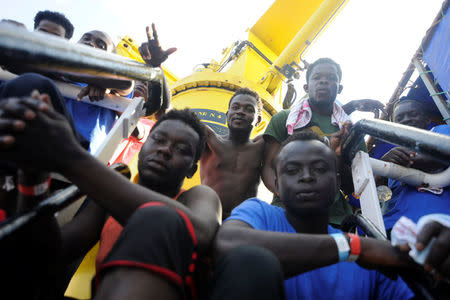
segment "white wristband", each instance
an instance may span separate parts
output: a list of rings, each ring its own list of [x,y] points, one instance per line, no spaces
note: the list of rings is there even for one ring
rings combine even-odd
[[[340,233],[335,233],[330,235],[335,239],[336,245],[338,249],[339,262],[347,261],[350,251],[350,247],[348,243],[346,238],[345,238],[344,234]]]

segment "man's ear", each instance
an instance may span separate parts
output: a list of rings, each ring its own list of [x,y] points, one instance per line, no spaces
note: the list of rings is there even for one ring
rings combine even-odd
[[[309,93],[309,91],[308,84],[304,84],[304,86],[303,87],[305,92],[308,93]]]
[[[275,170],[274,169],[275,174],[274,176],[275,192],[276,196],[280,197],[279,196],[279,192],[278,183],[278,178]]]
[[[343,89],[343,85],[340,84],[338,90],[338,94],[340,94],[341,93]]]
[[[192,178],[196,171],[197,171],[198,165],[196,162],[189,171],[187,175],[185,176],[188,178]]]
[[[256,122],[255,126],[259,125],[262,120],[262,116],[260,114],[257,118],[257,122]]]

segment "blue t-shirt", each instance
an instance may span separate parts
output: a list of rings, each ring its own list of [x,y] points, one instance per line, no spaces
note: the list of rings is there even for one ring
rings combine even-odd
[[[387,211],[383,216],[386,229],[391,229],[396,222],[401,216],[405,216],[411,219],[412,221],[417,222],[419,218],[425,215],[435,213],[450,214],[450,187],[448,186],[443,189],[443,193],[438,195],[430,192],[419,192],[416,187],[408,185],[396,180],[389,179],[389,186],[392,191],[392,198],[385,204],[387,207]],[[431,131],[443,134],[450,135],[450,125],[440,125],[433,128]]]
[[[317,300],[340,299],[411,299],[414,295],[406,285],[400,278],[395,281],[389,279],[375,270],[367,270],[354,263],[343,262],[310,271],[290,278],[284,281],[285,285],[286,299],[313,299]],[[295,229],[291,226],[286,217],[284,208],[272,206],[256,198],[252,198],[245,201],[233,210],[230,217],[225,221],[232,220],[239,220],[245,222],[255,229],[261,230],[290,233],[296,233]],[[340,231],[329,226],[328,233],[335,233]]]
[[[66,105],[73,118],[76,128],[84,138],[90,142],[89,152],[94,153],[104,140],[109,132],[112,128],[117,118],[117,114],[115,111],[87,103],[81,102],[75,99],[67,98],[65,96]],[[88,86],[87,84],[81,83],[72,83],[82,87]],[[126,98],[131,98],[132,94],[131,92]]]

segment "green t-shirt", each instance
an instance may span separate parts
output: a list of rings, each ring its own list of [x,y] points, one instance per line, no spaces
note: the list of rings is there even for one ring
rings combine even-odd
[[[265,131],[264,137],[269,136],[273,137],[277,141],[281,143],[290,136],[287,133],[286,123],[290,110],[283,110],[272,116],[272,117]],[[325,116],[317,114],[312,114],[311,121],[303,128],[294,130],[294,133],[302,131],[307,129],[312,131],[319,135],[320,137],[329,136],[334,133],[339,131],[339,127],[331,123],[331,116]],[[367,152],[366,144],[362,142],[359,147],[359,151],[360,150]]]
[[[272,117],[265,131],[264,136],[265,140],[267,136],[273,137],[277,142],[281,143],[289,137],[286,126],[286,123],[290,110],[283,110],[272,116]],[[311,130],[321,137],[325,136],[329,136],[334,133],[339,131],[339,127],[332,124],[331,121],[331,116],[325,116],[317,114],[312,114],[311,121],[303,128],[294,130],[294,133],[304,130]],[[351,207],[338,191],[334,202],[330,208],[330,223],[333,224],[340,225],[344,218],[352,213]],[[359,145],[359,150],[367,152],[367,148],[364,142]],[[275,198],[274,200],[275,204],[277,204]]]

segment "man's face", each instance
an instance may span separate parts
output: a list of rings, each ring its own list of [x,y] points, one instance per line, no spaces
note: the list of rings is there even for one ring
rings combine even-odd
[[[314,67],[308,79],[307,83],[304,87],[305,91],[309,94],[309,98],[314,104],[322,106],[328,106],[332,104],[335,100],[337,95],[342,91],[342,85],[340,85],[340,81],[337,69],[335,65],[327,63],[322,63],[324,64],[319,64]]]
[[[394,116],[394,122],[397,123],[409,126],[412,126],[417,128],[426,129],[429,122],[424,113],[421,109],[419,105],[418,105],[413,102],[406,101],[397,105],[394,111],[393,118]]]
[[[104,34],[103,32],[94,30],[96,31],[91,31],[84,34],[78,42],[79,44],[83,44],[92,47],[109,52],[113,52],[113,44],[109,37]]]
[[[152,187],[177,187],[183,180],[187,176],[192,176],[195,171],[195,165],[194,160],[196,153],[196,146],[199,141],[199,134],[187,124],[179,120],[165,120],[158,125],[150,134],[147,141],[143,146],[140,152],[138,164],[139,176],[140,182],[151,183]]]
[[[230,129],[238,129],[250,130],[260,121],[260,117],[256,117],[257,113],[257,100],[253,96],[245,94],[239,94],[231,100],[227,114],[227,124]]]
[[[65,38],[66,31],[64,27],[58,24],[48,20],[43,19],[45,20],[41,20],[35,30],[36,31],[44,32],[53,35]]]
[[[319,141],[314,140],[312,141],[294,141],[285,146],[280,152],[277,158],[276,171],[277,176],[276,183],[276,188],[279,194],[281,200],[284,204],[288,212],[294,215],[322,215],[327,213],[329,207],[333,201],[338,188],[338,181],[336,173],[336,159],[334,154],[331,149]]]

